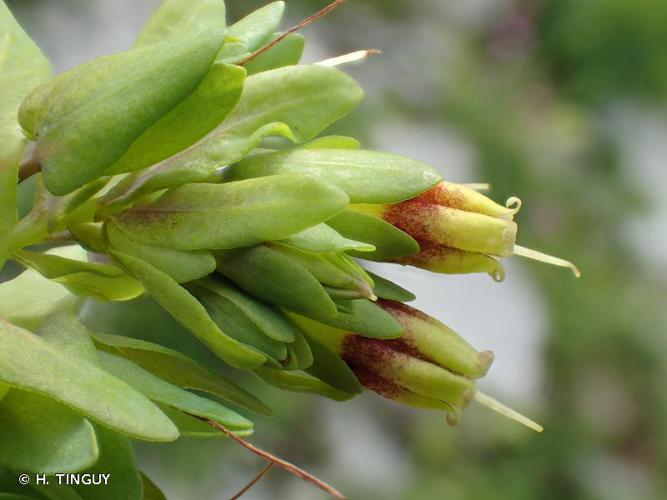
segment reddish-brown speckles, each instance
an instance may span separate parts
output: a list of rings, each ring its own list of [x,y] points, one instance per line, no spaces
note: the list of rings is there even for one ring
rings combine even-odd
[[[357,335],[349,335],[344,339],[341,349],[341,356],[346,362],[354,364],[362,364],[368,366],[385,363],[402,355],[404,355],[434,364],[438,364],[432,359],[402,338],[396,339],[385,339],[381,340],[368,338]]]
[[[403,257],[395,260],[395,262],[406,265],[413,265],[417,267],[427,266],[432,262],[437,262],[452,256],[463,256],[466,252],[440,244],[424,240],[417,240],[421,250],[416,254]]]
[[[432,225],[432,221],[438,217],[438,206],[408,201],[388,206],[383,216],[386,221],[417,239],[428,239],[433,230]]]
[[[362,385],[384,397],[391,399],[395,399],[399,397],[407,391],[402,387],[384,378],[370,368],[363,365],[358,365],[353,363],[349,365]]]
[[[431,189],[423,193],[409,202],[413,203],[437,205],[460,209],[465,209],[466,205],[466,200],[463,192],[457,189],[452,185],[448,185],[444,183],[440,183]]]

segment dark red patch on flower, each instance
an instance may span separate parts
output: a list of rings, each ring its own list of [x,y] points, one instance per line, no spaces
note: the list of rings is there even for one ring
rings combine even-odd
[[[404,355],[437,365],[435,361],[401,338],[395,339],[376,339],[368,338],[355,334],[351,334],[346,337],[341,347],[341,357],[349,364],[354,364],[368,366],[375,366],[383,364],[388,361]]]
[[[446,206],[452,208],[465,209],[466,201],[464,193],[459,189],[452,185],[441,183],[409,201],[412,203],[426,204]]]
[[[418,253],[396,259],[394,262],[406,265],[412,265],[418,267],[427,266],[432,262],[437,262],[454,255],[458,256],[462,256],[466,253],[461,250],[444,245],[425,240],[417,240],[420,248]]]
[[[381,376],[376,372],[370,368],[363,365],[350,364],[350,367],[361,384],[365,387],[389,399],[395,399],[407,391],[404,388]]]
[[[423,239],[427,240],[429,235],[432,231],[432,226],[430,222],[437,216],[437,206],[409,201],[396,204],[389,205],[383,216],[384,220],[407,233],[415,239]]]

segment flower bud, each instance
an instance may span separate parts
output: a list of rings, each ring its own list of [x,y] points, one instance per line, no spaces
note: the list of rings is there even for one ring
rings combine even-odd
[[[354,334],[347,334],[340,344],[340,354],[352,369],[363,385],[383,396],[412,406],[438,408],[455,414],[473,398],[476,392],[474,379],[484,376],[493,360],[492,352],[478,352],[456,333],[444,324],[416,309],[398,302],[381,299],[377,302],[403,326],[404,333],[401,338],[386,340],[370,339]]]
[[[396,204],[375,205],[361,204],[352,206],[356,210],[380,218],[407,233],[420,243],[420,251],[416,254],[400,258],[397,262],[411,265],[442,273],[456,273],[487,272],[500,282],[504,276],[503,266],[492,257],[519,255],[555,265],[570,268],[577,277],[580,272],[569,262],[516,245],[517,225],[512,219],[521,207],[521,201],[515,197],[508,199],[505,206],[499,205],[484,195],[468,187],[442,181],[433,188],[412,199]]]

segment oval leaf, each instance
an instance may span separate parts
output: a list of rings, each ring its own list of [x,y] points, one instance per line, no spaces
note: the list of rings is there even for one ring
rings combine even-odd
[[[417,253],[419,249],[419,245],[412,237],[385,221],[369,215],[348,209],[328,220],[327,224],[344,236],[351,239],[366,242],[376,247],[375,251],[367,252],[349,251],[350,254],[363,259],[383,261],[389,261],[396,258]]]
[[[43,473],[68,472],[76,472],[93,464],[98,459],[98,448],[95,433],[91,424],[80,415],[54,400],[38,394],[15,389],[11,389],[5,398],[0,401],[0,461],[15,470]]]
[[[297,148],[290,150],[254,155],[225,170],[225,180],[239,180],[278,174],[295,173],[308,176],[336,186],[348,194],[352,203],[395,203],[412,198],[429,189],[442,180],[442,176],[433,168],[423,163],[399,155],[363,150],[311,148]]]
[[[264,241],[279,240],[324,221],[342,210],[347,205],[348,199],[344,193],[335,187],[301,176],[287,175],[222,184],[195,184],[185,185],[168,192],[155,202],[134,208],[115,218],[117,226],[135,241],[151,245],[163,246],[180,250],[215,249],[225,249],[255,245]]]
[[[203,391],[239,406],[261,414],[269,415],[272,411],[251,394],[236,384],[211,371],[207,367],[177,351],[143,340],[120,336],[93,332],[92,337],[97,344],[111,348],[116,352],[125,357],[164,380],[180,387]]]
[[[169,441],[178,438],[177,430],[161,411],[146,398],[126,384],[86,361],[69,356],[34,334],[0,319],[0,380],[15,387],[43,394],[63,403],[118,432],[140,439],[155,441]]]
[[[252,428],[252,422],[233,411],[212,400],[204,398],[165,381],[159,378],[128,360],[102,351],[99,355],[101,366],[110,373],[123,380],[150,399],[173,407],[194,415],[212,419],[232,429],[246,430]]]
[[[264,355],[226,335],[211,319],[203,305],[196,300],[189,292],[170,277],[144,261],[116,251],[111,251],[112,255],[116,257],[144,286],[150,295],[179,322],[211,349],[214,353],[233,366],[240,369],[251,369],[262,365],[266,359]]]

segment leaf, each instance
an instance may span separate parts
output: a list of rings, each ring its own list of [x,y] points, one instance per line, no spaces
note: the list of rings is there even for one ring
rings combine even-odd
[[[287,362],[283,367],[284,370],[303,370],[311,366],[313,362],[313,355],[310,349],[309,345],[301,331],[297,329],[294,343],[287,344],[288,354]]]
[[[276,370],[270,368],[263,367],[254,371],[262,380],[271,385],[280,389],[296,392],[301,392],[317,394],[337,401],[345,401],[354,397],[354,394],[348,393],[337,389],[308,374],[297,372],[291,372]]]
[[[224,331],[233,338],[242,343],[251,346],[267,356],[267,361],[280,367],[280,362],[286,358],[287,350],[284,344],[269,337],[254,323],[245,315],[243,310],[226,298],[205,288],[200,287],[195,284],[189,284],[188,288],[204,306],[212,320]]]
[[[245,46],[249,52],[256,50],[269,41],[273,33],[278,29],[284,13],[285,5],[284,1],[274,1],[252,12],[229,27],[227,35],[237,40]]]
[[[18,166],[22,156],[25,143],[25,138],[17,122],[17,114],[20,103],[32,88],[48,78],[51,73],[50,65],[39,49],[17,23],[4,2],[0,2],[0,90],[0,142],[2,146],[0,150],[0,270],[3,266],[9,254],[10,235],[17,220],[17,202]]]
[[[101,300],[129,300],[142,294],[144,290],[140,283],[115,266],[107,264],[93,263],[70,259],[56,255],[43,254],[22,250],[16,250],[12,255],[23,264],[36,270],[46,277],[60,283],[75,294],[92,296]]]
[[[32,269],[28,269],[12,280],[0,284],[0,317],[5,319],[14,324],[29,329],[36,329],[52,312],[77,309],[82,300],[79,296],[74,295],[61,285],[44,277]]]
[[[151,245],[167,247],[180,250],[223,249],[250,246],[269,240],[279,240],[326,220],[342,210],[347,205],[348,197],[336,188],[302,176],[288,175],[223,184],[190,184],[173,189],[151,204],[139,206],[129,210],[113,219],[117,226],[135,241]]]
[[[166,500],[164,493],[159,489],[149,477],[142,472],[140,472],[141,477],[143,486],[143,500]]]
[[[295,337],[299,333],[281,312],[267,304],[259,301],[243,293],[218,275],[215,277],[210,277],[198,281],[197,285],[207,289],[227,299],[244,312],[247,317],[269,337],[277,341],[290,343],[295,341]]]
[[[357,394],[362,392],[362,387],[353,372],[341,358],[335,353],[311,337],[306,334],[307,341],[313,354],[313,364],[305,370],[308,373],[327,384],[341,391],[351,394]]]
[[[375,246],[377,250],[370,252],[359,252],[352,250],[348,254],[364,259],[383,261],[389,261],[396,258],[417,253],[419,249],[419,245],[412,237],[385,221],[373,216],[347,209],[328,220],[327,224],[344,236],[353,240],[363,241]]]
[[[19,122],[36,141],[36,153],[41,163],[45,183],[51,194],[64,195],[106,173],[124,154],[132,144],[154,124],[195,92],[207,73],[223,40],[224,32],[216,27],[186,33],[163,42],[147,45],[118,54],[100,57],[59,75],[46,85],[38,88],[23,103],[19,112]]]
[[[351,250],[356,250],[360,252],[371,252],[375,250],[374,246],[370,244],[356,241],[346,238],[325,223],[320,223],[284,239],[277,241],[277,243],[305,252],[316,253],[336,253]]]
[[[296,143],[306,142],[353,109],[363,96],[363,91],[351,78],[337,69],[311,65],[300,65],[262,72],[248,77],[238,104],[229,116],[205,137],[185,150],[154,166],[130,176],[119,183],[104,200],[110,206],[122,206],[144,194],[187,183],[204,182],[213,179],[217,168],[237,162],[249,153],[267,136],[283,136]]]
[[[167,274],[179,283],[191,281],[206,276],[215,270],[216,264],[215,259],[209,251],[194,251],[188,252],[161,247],[141,244],[134,241],[125,234],[112,222],[105,224],[105,231],[112,248],[150,263],[156,268]]]
[[[212,438],[222,438],[226,435],[207,423],[182,411],[170,407],[165,405],[159,405],[162,410],[177,426],[181,435],[185,437]],[[235,434],[241,436],[252,434],[252,432],[246,431],[235,431]]]
[[[69,356],[36,335],[0,319],[0,380],[18,388],[43,394],[89,416],[112,429],[138,439],[153,441],[169,441],[179,437],[176,428],[149,400],[126,384],[86,361]]]
[[[293,33],[288,35],[278,43],[262,54],[249,61],[244,65],[249,75],[286,66],[298,64],[302,56],[305,44],[305,39],[301,34]],[[273,35],[278,37],[278,34]]]
[[[100,351],[98,355],[102,366],[107,371],[136,389],[150,399],[198,416],[213,419],[234,430],[246,430],[252,428],[252,422],[217,402],[197,395],[165,381],[154,375],[128,360],[124,358]]]
[[[57,312],[49,317],[38,333],[41,338],[58,349],[63,353],[74,359],[82,359],[94,365],[98,365],[97,352],[89,331],[76,315],[70,312]]]
[[[261,245],[256,247],[217,252],[218,270],[242,289],[261,300],[295,311],[316,317],[333,317],[336,313],[335,305],[320,283],[314,278],[310,272],[289,257],[267,246]]]
[[[234,383],[213,372],[203,365],[177,351],[153,343],[138,339],[101,333],[92,332],[93,339],[99,345],[108,347],[164,380],[180,387],[203,391],[239,406],[261,414],[270,415],[271,410],[248,392]]]
[[[198,302],[190,293],[169,276],[143,261],[112,249],[111,254],[119,260],[144,286],[149,294],[180,323],[204,343],[219,357],[234,367],[241,369],[252,369],[264,363],[265,356],[251,348],[244,345],[233,339],[220,330],[218,326],[212,321],[203,305]]]
[[[100,458],[93,466],[85,470],[84,473],[95,474],[103,474],[108,477],[108,484],[92,485],[73,485],[72,487],[83,499],[100,500],[142,500],[143,484],[134,456],[130,440],[124,436],[115,433],[100,426],[96,426],[95,429],[100,447]]]
[[[140,170],[165,159],[196,142],[219,124],[229,114],[240,98],[246,74],[246,70],[238,66],[219,63],[215,63],[195,90],[186,98],[144,132],[112,167],[108,169],[107,174],[115,174]]]
[[[232,181],[288,173],[298,173],[336,186],[348,194],[352,203],[394,203],[412,198],[434,186],[442,179],[441,175],[434,169],[426,164],[397,155],[366,150],[309,148],[296,148],[289,150],[253,155],[225,170],[223,179]]]
[[[357,300],[341,300],[336,302],[339,307],[339,314],[332,318],[321,318],[319,321],[343,330],[356,333],[366,337],[384,339],[388,339],[400,337],[403,332],[401,325],[386,311],[369,300],[365,299]]]
[[[327,149],[350,149],[355,150],[361,147],[360,142],[356,139],[352,137],[336,135],[319,137],[299,146],[301,149],[316,149],[320,148]]]
[[[415,295],[391,281],[384,278],[373,273],[369,272],[375,283],[374,290],[375,294],[380,298],[401,302],[409,302],[415,300]]]
[[[225,28],[225,3],[221,0],[163,0],[143,28],[132,48],[137,48],[156,43],[164,42],[194,32],[212,29],[224,32]]]
[[[64,406],[47,397],[17,389],[11,389],[4,399],[0,401],[0,462],[15,470],[44,473],[67,472],[76,472],[93,464],[98,459],[98,448],[95,433],[91,424],[83,417]]]

